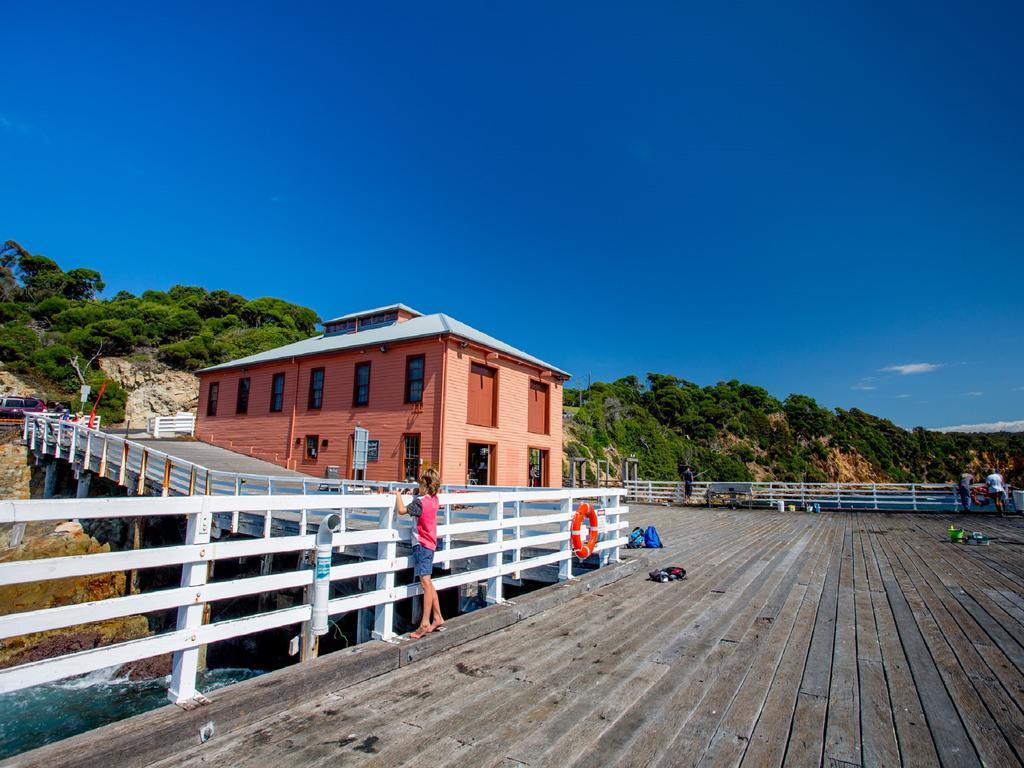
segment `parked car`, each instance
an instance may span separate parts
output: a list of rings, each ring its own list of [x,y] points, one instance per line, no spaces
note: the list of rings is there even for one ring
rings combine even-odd
[[[28,413],[41,413],[47,410],[45,401],[32,397],[5,397],[0,400],[0,417],[15,418],[21,417]]]

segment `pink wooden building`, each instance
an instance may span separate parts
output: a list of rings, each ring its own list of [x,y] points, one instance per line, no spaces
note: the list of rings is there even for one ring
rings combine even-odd
[[[337,467],[341,477],[388,481],[417,476],[422,466],[437,466],[445,483],[514,486],[561,486],[562,455],[562,388],[568,373],[443,314],[424,315],[398,304],[327,320],[323,335],[199,371],[201,386],[196,434],[200,439],[277,463],[283,467],[323,477],[329,467]],[[354,469],[356,427],[368,430],[367,462],[364,472]]]

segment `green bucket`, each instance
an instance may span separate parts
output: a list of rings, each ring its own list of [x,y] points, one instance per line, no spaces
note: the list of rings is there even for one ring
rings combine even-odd
[[[959,543],[963,541],[965,533],[964,529],[955,527],[951,525],[948,531],[951,542],[955,543]]]

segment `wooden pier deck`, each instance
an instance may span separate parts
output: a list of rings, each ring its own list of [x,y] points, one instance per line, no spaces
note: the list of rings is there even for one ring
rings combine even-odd
[[[631,507],[633,525],[657,525],[666,549],[639,553],[650,562],[637,573],[513,625],[358,684],[315,695],[282,712],[183,750],[156,765],[305,766],[555,766],[933,766],[1019,765],[1024,754],[1024,520],[875,513],[801,513]],[[995,537],[987,548],[950,544],[944,531],[953,519]],[[647,569],[680,563],[690,571],[686,582],[662,584],[645,581]]]

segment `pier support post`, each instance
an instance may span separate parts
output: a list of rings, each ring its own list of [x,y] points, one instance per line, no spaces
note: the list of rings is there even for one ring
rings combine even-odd
[[[176,704],[183,705],[202,699],[196,690],[196,676],[199,665],[201,643],[196,641],[196,632],[201,627],[205,609],[203,602],[199,601],[180,607],[177,614],[177,630],[186,636],[187,647],[173,653],[171,682],[167,697]],[[186,544],[193,545],[209,544],[212,530],[212,514],[204,508],[196,514],[189,517],[186,535]],[[208,562],[204,559],[184,564],[182,568],[181,586],[190,588],[203,587],[207,581]]]
[[[45,470],[43,497],[49,499],[54,497],[56,490],[57,475],[56,470],[56,461],[52,460],[47,460],[44,465],[44,472]]]
[[[89,494],[92,478],[92,473],[86,470],[81,470],[78,477],[76,489],[76,498],[87,498]]]
[[[491,604],[497,604],[503,602],[503,578],[500,572],[495,576],[488,578],[487,584],[486,603]],[[504,501],[500,500],[491,505],[489,517],[491,521],[501,522],[504,518]],[[499,550],[498,552],[487,554],[488,569],[499,569],[503,562],[503,552]],[[488,543],[500,545],[503,541],[503,531],[500,527],[492,530],[488,531]]]
[[[566,515],[566,519],[560,523],[560,530],[564,537],[560,544],[560,550],[563,554],[567,552],[569,556],[559,562],[558,571],[558,577],[560,581],[564,581],[572,579],[572,552],[570,538],[570,533],[572,522],[572,498],[567,498],[562,500],[560,509],[563,515]]]
[[[394,603],[391,599],[393,595],[395,583],[395,572],[389,568],[389,571],[376,575],[376,589],[387,593],[388,601],[374,606],[374,628],[372,636],[375,640],[390,641],[395,637],[394,628]],[[391,540],[377,544],[377,559],[383,559],[392,562],[397,554],[397,541]],[[393,507],[382,510],[379,523],[379,530],[393,530]]]

